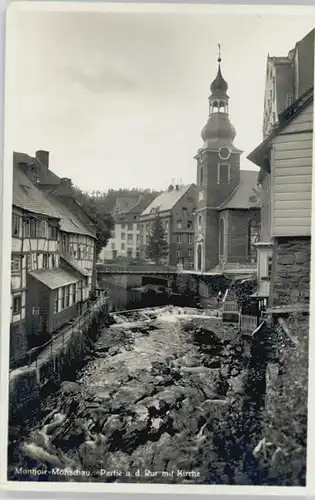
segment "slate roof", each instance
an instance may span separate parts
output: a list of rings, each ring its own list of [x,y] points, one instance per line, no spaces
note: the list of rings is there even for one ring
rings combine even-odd
[[[72,256],[64,254],[61,254],[61,259],[63,260],[69,265],[76,271],[80,273],[82,275],[86,277],[90,276],[89,275],[89,272],[80,265]]]
[[[46,270],[30,271],[28,274],[34,278],[42,283],[50,289],[53,290],[60,288],[60,287],[69,285],[78,282],[79,280],[75,275],[61,268],[56,269]]]
[[[36,214],[58,219],[60,224],[60,229],[65,232],[89,236],[95,238],[95,234],[87,227],[75,213],[70,210],[65,203],[63,203],[61,198],[54,196],[46,190],[40,188],[40,184],[34,184],[27,176],[23,169],[18,163],[14,163],[13,170],[13,205],[26,211]],[[14,162],[26,163],[28,165],[34,164],[37,160],[21,153],[14,153]]]
[[[79,234],[89,236],[95,238],[95,234],[87,228],[81,220],[63,203],[61,199],[46,192],[44,193],[52,205],[54,206],[60,220],[60,229],[65,232]]]
[[[142,213],[141,216],[148,215],[153,211],[158,210],[159,212],[172,210],[173,208],[182,197],[194,184],[188,184],[190,185],[179,186],[178,190],[175,188],[171,191],[166,191],[157,196],[150,204]]]
[[[255,195],[253,188],[257,186],[259,171],[244,170],[240,170],[240,182],[238,186],[231,195],[219,208],[219,210],[230,209],[244,209],[257,208],[260,206],[259,201]]]
[[[54,206],[44,193],[43,193],[29,180],[27,176],[19,166],[14,165],[13,172],[13,205],[27,211],[38,214],[42,214],[50,217],[59,219],[60,215]]]

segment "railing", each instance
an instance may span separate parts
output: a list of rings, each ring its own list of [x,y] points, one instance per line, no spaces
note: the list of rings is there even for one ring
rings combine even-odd
[[[80,330],[88,324],[92,319],[93,315],[101,310],[108,301],[107,292],[101,292],[96,300],[79,316],[71,322],[67,323],[60,331],[54,335],[45,343],[40,346],[37,346],[23,354],[10,360],[10,371],[22,366],[28,365],[29,367],[34,361],[37,367],[38,358],[45,350],[49,349],[52,354],[53,349],[56,344],[63,347],[65,343],[72,335],[75,330]]]
[[[232,312],[239,313],[240,309],[238,303],[234,301],[225,301],[223,304],[223,312]]]
[[[240,331],[243,332],[252,332],[257,328],[258,324],[258,320],[256,316],[244,315],[240,314]]]
[[[125,274],[142,273],[140,272],[149,273],[164,273],[162,272],[169,273],[173,273],[178,271],[176,266],[172,266],[162,265],[160,266],[152,264],[144,265],[125,265],[121,266],[113,265],[97,264],[97,271],[101,273],[105,273],[114,274],[116,273],[121,274]]]

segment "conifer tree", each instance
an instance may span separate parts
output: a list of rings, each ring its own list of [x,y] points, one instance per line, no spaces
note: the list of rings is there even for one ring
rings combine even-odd
[[[159,264],[163,258],[167,256],[168,252],[168,244],[166,238],[165,230],[159,215],[157,215],[152,225],[151,233],[149,237],[147,248],[147,254],[150,259],[154,260],[156,264]]]

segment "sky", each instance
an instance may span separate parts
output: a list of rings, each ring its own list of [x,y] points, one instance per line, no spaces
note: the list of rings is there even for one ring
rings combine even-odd
[[[50,167],[59,176],[71,178],[74,184],[85,190],[106,190],[110,188],[139,188],[164,189],[173,181],[188,184],[196,181],[196,163],[193,157],[202,145],[200,132],[207,120],[209,87],[217,72],[218,43],[221,43],[222,73],[229,85],[230,107],[230,118],[237,131],[234,145],[244,151],[241,161],[241,168],[254,168],[245,156],[262,141],[262,121],[266,60],[267,54],[279,56],[284,55],[315,26],[315,16],[286,16],[274,14],[260,15],[254,14],[122,13],[17,10],[9,12],[7,25],[6,112],[6,149],[34,154],[37,149],[50,150]]]

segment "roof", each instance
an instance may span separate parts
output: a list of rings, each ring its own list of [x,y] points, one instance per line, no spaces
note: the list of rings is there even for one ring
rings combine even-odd
[[[313,87],[311,87],[298,99],[290,106],[283,111],[279,116],[279,124],[267,138],[246,157],[255,164],[265,169],[270,168],[265,162],[266,157],[266,153],[268,152],[272,139],[275,137],[292,121],[313,101]]]
[[[60,220],[60,230],[65,232],[84,235],[89,236],[95,239],[95,234],[90,230],[88,228],[66,205],[67,204],[62,203],[62,199],[45,192],[45,194],[49,201],[54,206]]]
[[[259,206],[257,197],[253,189],[257,184],[258,177],[259,171],[244,170],[240,170],[240,183],[230,196],[219,208],[219,210],[228,209],[245,209],[256,208]]]
[[[139,194],[134,193],[136,194],[131,194],[121,195],[116,198],[116,202],[113,211],[114,214],[118,214],[123,213],[128,211],[138,203],[139,199]]]
[[[44,193],[39,190],[28,178],[20,166],[14,164],[13,173],[13,205],[22,209],[33,213],[40,214],[59,219],[61,217],[55,207]]]
[[[61,259],[63,260],[75,270],[85,277],[89,276],[89,272],[80,265],[72,256],[64,254],[61,254]]]
[[[142,213],[141,216],[150,214],[156,211],[168,211],[172,209],[182,197],[194,184],[179,186],[177,190],[176,188],[170,191],[166,191],[157,196],[150,204]]]
[[[59,268],[57,269],[42,270],[34,271],[30,271],[28,274],[52,290],[75,283],[79,281],[77,277],[73,274],[63,269]]]

